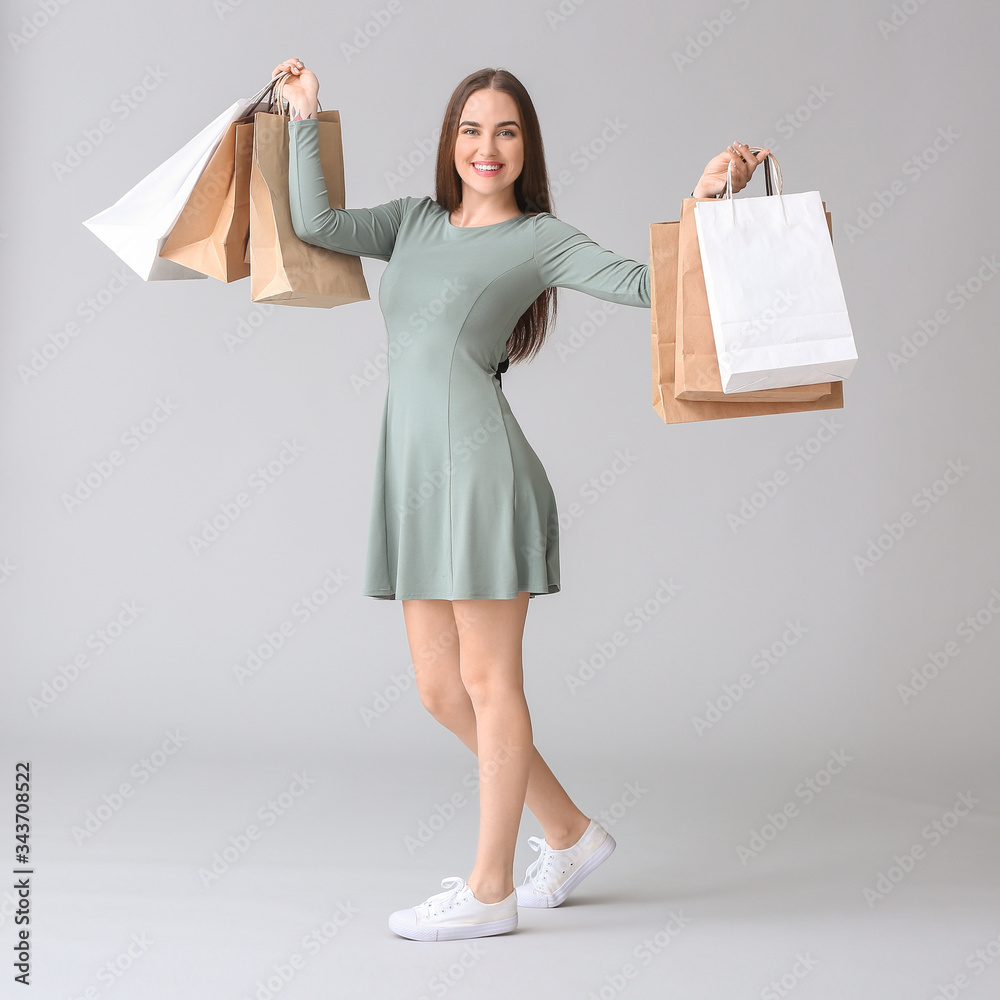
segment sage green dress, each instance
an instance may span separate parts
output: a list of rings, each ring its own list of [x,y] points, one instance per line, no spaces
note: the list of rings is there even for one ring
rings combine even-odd
[[[543,465],[525,437],[502,391],[499,375],[507,359],[506,342],[518,320],[546,287],[572,288],[614,303],[650,308],[650,266],[615,254],[548,212],[521,215],[492,225],[463,228],[452,225],[448,211],[430,197],[400,197],[371,208],[333,209],[329,204],[319,157],[317,118],[288,122],[290,207],[295,233],[305,242],[340,252],[387,261],[378,294],[387,332],[388,380],[376,458],[363,594],[380,599],[512,599],[525,590],[532,596],[560,591],[558,506]]]

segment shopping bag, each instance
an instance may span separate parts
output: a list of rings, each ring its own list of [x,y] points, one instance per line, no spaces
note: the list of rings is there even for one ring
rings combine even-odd
[[[237,100],[208,124],[184,146],[142,179],[108,208],[82,221],[91,231],[144,280],[163,280],[203,278],[204,274],[177,262],[159,256],[159,252],[182,211],[196,182],[233,121],[240,119],[265,99],[277,81],[273,80],[251,98]]]
[[[756,402],[743,399],[728,401],[701,401],[677,399],[675,395],[675,339],[679,230],[679,221],[650,224],[651,323],[652,357],[652,400],[654,409],[666,423],[674,423],[800,411],[843,408],[843,381],[833,381],[830,393],[814,401]]]
[[[359,256],[340,253],[304,242],[293,231],[289,201],[288,170],[289,154],[288,115],[258,112],[255,117],[250,189],[250,235],[249,242],[251,297],[253,301],[288,305],[326,308],[370,299]],[[345,180],[340,118],[338,110],[317,111],[320,158],[331,208],[345,208]]]
[[[247,260],[249,231],[249,193],[254,124],[252,119],[232,122],[193,188],[177,220],[160,250],[160,256],[177,262],[213,278],[229,282],[247,277],[251,271]]]
[[[688,198],[682,201],[678,239],[677,305],[675,364],[675,394],[677,398],[691,400],[805,401],[818,399],[830,392],[831,382],[800,386],[793,386],[727,394],[723,391],[714,336],[705,286],[694,215],[696,199]]]
[[[847,379],[858,358],[823,203],[817,190],[783,195],[780,182],[774,195],[736,199],[731,196],[731,161],[727,173],[727,198],[696,201],[693,208],[723,392],[728,393]]]

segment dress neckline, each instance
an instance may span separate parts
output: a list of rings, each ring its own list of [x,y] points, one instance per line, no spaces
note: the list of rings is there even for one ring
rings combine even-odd
[[[521,213],[508,219],[496,223],[477,226],[457,226],[450,222],[451,211],[443,210],[445,215],[445,222],[449,229],[461,231],[487,229],[506,224],[539,213]]]

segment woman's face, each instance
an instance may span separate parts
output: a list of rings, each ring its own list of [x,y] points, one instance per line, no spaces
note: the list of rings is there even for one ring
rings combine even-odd
[[[516,102],[505,92],[489,89],[480,89],[469,95],[461,114],[455,148],[455,166],[464,186],[468,186],[485,196],[503,192],[515,182],[523,167],[523,144],[520,115]],[[476,168],[484,164],[497,167],[493,170]]]

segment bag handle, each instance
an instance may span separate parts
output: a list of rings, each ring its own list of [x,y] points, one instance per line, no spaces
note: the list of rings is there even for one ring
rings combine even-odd
[[[283,104],[288,104],[290,108],[290,103],[283,95],[283,86],[285,79],[292,74],[287,71],[276,78],[275,94],[276,98],[275,102],[278,108],[277,112],[271,112],[283,115],[289,112],[282,110]],[[322,106],[317,94],[317,112],[322,111]]]
[[[777,194],[781,196],[783,184],[780,167],[774,155],[769,153],[765,159],[765,175],[766,195],[774,195],[774,187],[777,186]],[[721,198],[732,198],[732,181],[731,176],[733,159],[730,159],[727,168],[726,188]],[[751,147],[747,148],[751,152],[761,152],[763,147]]]
[[[781,197],[783,184],[780,168],[777,161],[773,155],[769,153],[766,158],[765,169],[765,175],[766,195],[770,196],[775,193],[774,188],[776,184],[778,198],[784,220],[788,224],[788,219],[783,201]],[[721,198],[730,200],[730,212],[733,225],[736,226],[736,216],[735,201],[732,196],[732,168],[733,162],[731,158],[727,166],[727,174],[726,189]],[[750,152],[761,152],[764,147],[748,147]]]
[[[275,77],[257,92],[254,96],[250,98],[240,117],[239,121],[243,121],[252,118],[257,111],[261,110],[258,106],[263,103],[266,105],[266,110],[270,111],[273,106],[274,98],[273,92],[269,94],[275,86],[279,78]]]
[[[262,110],[271,114],[286,114],[281,108],[283,103],[289,103],[282,95],[282,84],[286,76],[291,75],[286,72],[273,78],[250,99],[241,116],[238,120],[242,122],[251,120],[257,112]],[[318,110],[323,109],[317,98]],[[258,106],[264,104],[263,108]]]

